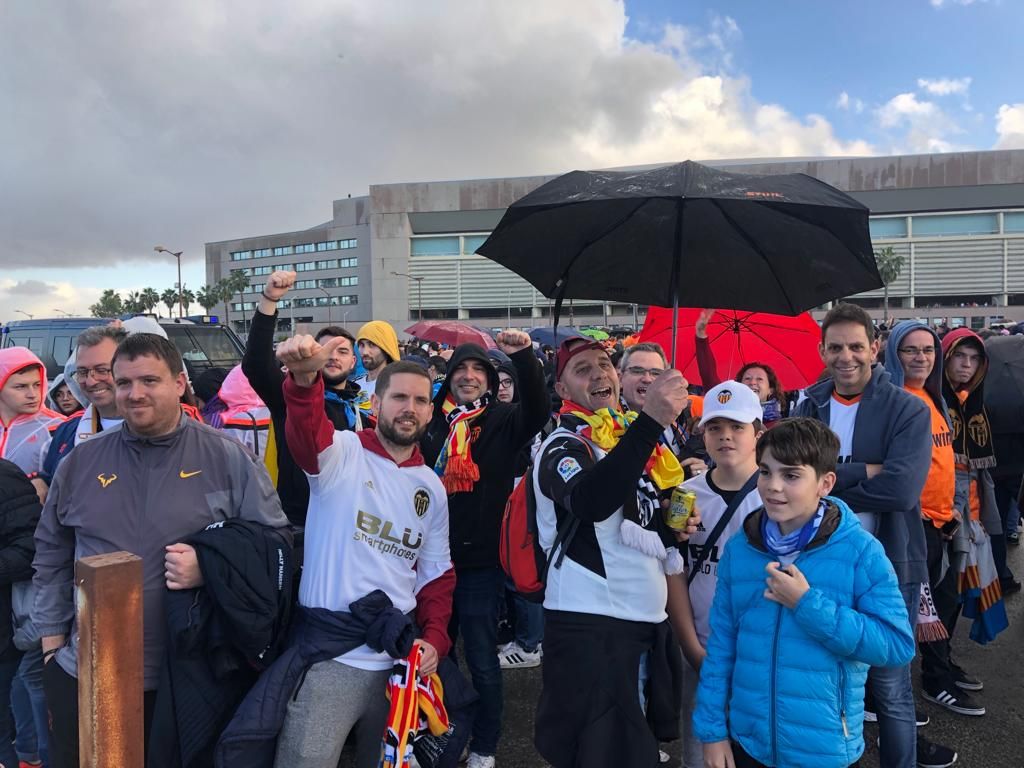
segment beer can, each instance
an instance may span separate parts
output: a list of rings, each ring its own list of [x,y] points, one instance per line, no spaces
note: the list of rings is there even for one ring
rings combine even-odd
[[[665,522],[668,527],[674,530],[684,530],[690,517],[694,511],[696,496],[694,492],[677,486],[672,493],[669,507],[665,511]]]

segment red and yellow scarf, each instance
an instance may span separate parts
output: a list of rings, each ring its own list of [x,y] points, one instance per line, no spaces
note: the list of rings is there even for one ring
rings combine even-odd
[[[472,491],[476,481],[480,479],[479,468],[473,460],[471,452],[472,422],[483,413],[490,401],[489,393],[481,398],[465,405],[458,405],[450,393],[441,406],[449,426],[449,434],[434,466],[434,470],[439,476],[448,494]]]
[[[610,408],[603,408],[596,412],[588,410],[569,400],[564,400],[559,414],[572,416],[588,425],[577,429],[577,433],[607,452],[614,448],[628,427],[639,415],[633,411],[624,412]],[[676,457],[667,446],[659,442],[649,458],[644,472],[661,491],[669,490],[682,483],[684,476],[683,470]]]
[[[450,731],[450,723],[443,701],[443,686],[436,672],[423,679],[418,673],[423,649],[417,644],[406,659],[399,660],[387,682],[386,694],[390,702],[390,708],[382,745],[381,768],[397,768],[410,765],[410,759],[413,754],[413,742],[419,733],[428,732],[434,736],[440,736]]]

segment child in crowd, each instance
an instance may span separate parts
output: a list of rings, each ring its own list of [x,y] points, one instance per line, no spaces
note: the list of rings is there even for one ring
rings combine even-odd
[[[683,768],[700,768],[703,764],[702,747],[688,726],[692,712],[699,674],[709,636],[709,617],[716,586],[719,560],[726,543],[740,528],[744,519],[762,504],[756,488],[758,468],[756,454],[757,439],[765,431],[761,421],[762,407],[756,393],[740,383],[727,380],[706,392],[700,425],[704,430],[704,445],[715,466],[710,471],[687,480],[682,486],[696,494],[696,506],[701,512],[702,523],[688,541],[688,568],[686,573],[670,579],[670,600],[681,590],[688,596],[691,610],[677,610],[670,613],[677,624],[675,628],[688,664],[684,669],[682,710],[683,724]]]
[[[759,469],[758,490],[764,505],[744,520],[742,532],[725,546],[710,618],[711,632],[702,669],[693,724],[696,737],[704,744],[705,765],[714,768],[757,766],[801,766],[835,768],[857,765],[863,751],[863,690],[869,666],[898,666],[908,663],[914,655],[914,637],[893,569],[879,541],[864,530],[851,510],[841,500],[828,496],[834,484],[839,441],[827,426],[812,419],[785,419],[761,437],[756,450]]]
[[[62,415],[44,406],[44,399],[47,393],[45,368],[37,356],[27,349],[20,347],[8,347],[0,351],[0,456],[18,465],[37,487],[41,500],[45,498],[46,485],[39,477],[54,429],[65,420]]]

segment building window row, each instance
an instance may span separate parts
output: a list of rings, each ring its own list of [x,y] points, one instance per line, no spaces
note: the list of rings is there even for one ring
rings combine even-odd
[[[912,235],[916,237],[933,237],[990,235],[999,234],[1024,233],[1024,211],[1003,212],[1003,226],[1001,232],[998,212],[961,213],[886,217],[872,217],[869,222],[870,233],[873,239],[883,239],[904,238]]]
[[[414,236],[411,240],[411,256],[453,256],[474,254],[487,238],[487,235],[444,235],[442,236]]]
[[[358,239],[338,240],[299,244],[252,250],[245,250],[230,253],[230,261],[236,261],[273,256],[279,256],[337,250],[352,249],[358,246]]]
[[[342,295],[341,296],[297,297],[290,301],[285,308],[289,308],[293,305],[297,308],[324,307],[328,306],[351,305],[358,304],[358,295]]]
[[[330,269],[355,267],[359,264],[357,257],[350,257],[352,258],[323,260],[302,262],[295,265],[295,271],[299,272]]]

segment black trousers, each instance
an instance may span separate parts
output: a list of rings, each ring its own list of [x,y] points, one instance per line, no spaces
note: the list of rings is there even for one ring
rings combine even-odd
[[[923,521],[927,548],[927,560],[930,586],[936,611],[951,639],[961,610],[958,582],[959,574],[951,566],[940,581],[939,576],[944,551],[949,552],[949,544],[930,521]],[[923,686],[930,694],[936,694],[944,689],[951,690],[954,683],[950,639],[920,644],[922,679]]]
[[[79,768],[78,685],[77,679],[66,673],[54,659],[45,663],[43,673],[43,684],[49,718],[49,757],[51,768]],[[145,746],[148,750],[150,728],[155,700],[156,691],[144,691],[144,732]]]
[[[732,741],[732,751],[736,768],[770,768],[770,767],[758,762],[747,754],[737,741]],[[861,761],[857,761],[848,767],[850,768],[859,768]]]

